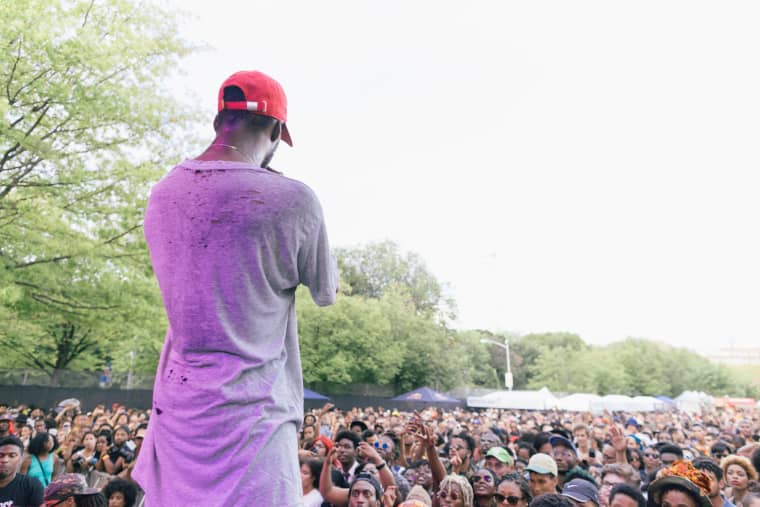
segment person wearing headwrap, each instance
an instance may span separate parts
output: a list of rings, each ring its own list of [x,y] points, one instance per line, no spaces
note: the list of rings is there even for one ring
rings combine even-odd
[[[710,478],[703,472],[694,467],[689,461],[677,461],[671,466],[663,470],[659,479],[651,483],[648,489],[648,507],[712,507],[709,497],[711,482]]]
[[[320,458],[324,458],[330,451],[334,446],[333,441],[329,438],[323,435],[319,435],[313,439],[312,443],[311,452]]]
[[[44,506],[47,507],[57,506],[62,507],[106,507],[107,501],[97,488],[88,488],[84,476],[79,474],[63,474],[58,477],[50,484],[46,488],[44,494]]]

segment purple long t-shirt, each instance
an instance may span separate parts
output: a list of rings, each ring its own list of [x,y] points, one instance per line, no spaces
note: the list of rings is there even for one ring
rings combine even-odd
[[[167,314],[169,326],[157,370],[150,423],[133,475],[146,493],[146,506],[300,506],[302,493],[297,457],[297,429],[303,417],[303,384],[297,334],[294,293],[299,284],[307,285],[317,305],[329,305],[336,299],[337,268],[330,252],[321,208],[315,194],[302,183],[246,163],[187,160],[176,167],[153,188],[145,215],[145,234]]]

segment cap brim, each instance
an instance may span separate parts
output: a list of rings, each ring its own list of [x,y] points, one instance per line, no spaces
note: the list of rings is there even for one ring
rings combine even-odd
[[[287,126],[285,123],[282,123],[282,128],[281,139],[290,146],[292,147],[293,145],[292,139]]]
[[[548,469],[547,469],[540,467],[535,466],[531,467],[527,467],[525,470],[530,472],[534,472],[539,474],[548,475],[554,475],[553,471]]]
[[[574,495],[570,493],[564,493],[564,492],[560,495],[569,498],[578,502],[584,503],[588,501],[593,501],[593,499],[589,497],[586,497],[582,495]],[[597,503],[599,502],[594,502]]]

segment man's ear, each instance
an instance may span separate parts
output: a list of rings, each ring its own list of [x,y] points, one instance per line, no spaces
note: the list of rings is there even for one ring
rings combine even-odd
[[[282,131],[282,123],[278,120],[273,127],[271,134],[271,140],[272,142],[276,142],[281,137]]]
[[[213,122],[213,127],[215,131],[215,132],[219,132],[219,131],[221,124],[220,116],[221,115],[217,114]]]

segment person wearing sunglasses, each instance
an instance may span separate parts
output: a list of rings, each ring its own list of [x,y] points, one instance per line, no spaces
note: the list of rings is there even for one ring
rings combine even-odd
[[[474,495],[474,503],[475,507],[496,507],[494,496],[496,489],[497,476],[490,470],[486,468],[480,468],[471,476],[470,481]]]
[[[437,503],[433,503],[439,507],[474,507],[474,495],[473,490],[468,481],[464,476],[457,474],[449,474],[441,482],[439,486],[439,490],[436,495]]]
[[[503,477],[501,481],[498,485],[494,497],[497,507],[527,507],[531,501],[532,497],[529,484],[517,473],[512,473]]]

